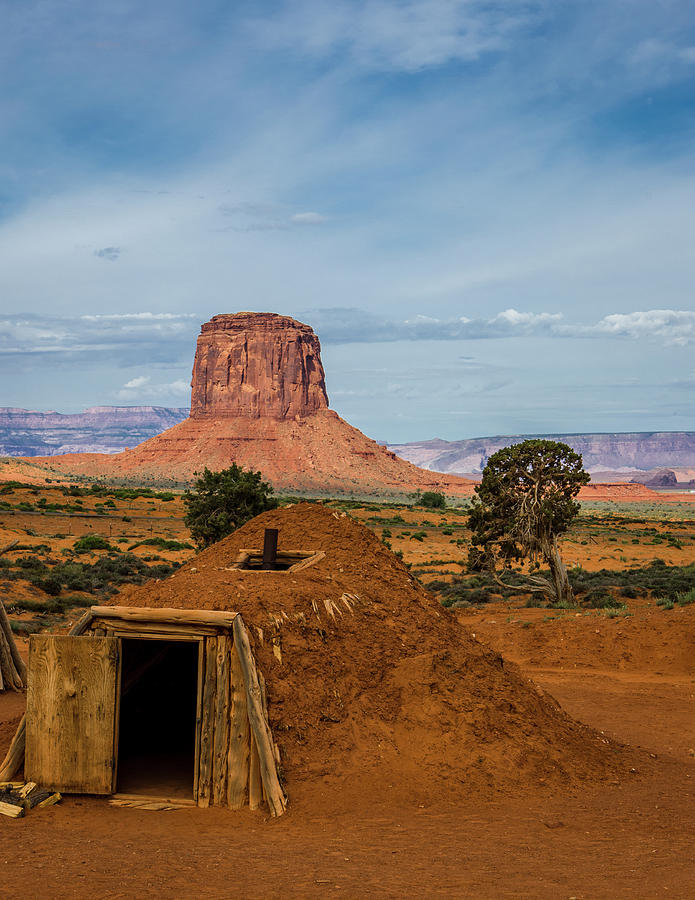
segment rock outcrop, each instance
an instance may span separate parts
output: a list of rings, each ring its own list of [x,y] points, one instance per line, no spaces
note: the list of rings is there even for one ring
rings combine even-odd
[[[192,375],[191,419],[240,417],[284,419],[303,418],[329,406],[318,338],[310,327],[288,317],[264,313],[241,312],[233,315],[217,315],[203,325],[198,340]]]
[[[570,434],[535,434],[500,436],[450,441],[440,439],[389,446],[398,456],[430,470],[453,474],[464,473],[478,474],[483,470],[490,455],[502,448],[530,438],[546,438],[565,442],[583,456],[584,467],[589,471],[612,478],[617,477],[622,469],[627,473],[620,481],[633,477],[631,470],[650,470],[664,468],[691,467],[695,462],[695,432],[646,432],[642,433]]]
[[[0,456],[50,456],[82,452],[118,453],[128,446],[134,446],[182,421],[188,415],[189,409],[145,406],[123,407],[100,406],[90,408],[81,413],[68,414],[11,408],[0,408]]]
[[[438,491],[463,497],[473,493],[473,483],[467,479],[423,470],[403,460],[354,428],[329,409],[318,338],[309,326],[273,313],[245,313],[217,316],[202,326],[194,364],[190,418],[130,450],[108,457],[96,454],[70,454],[42,462],[54,474],[101,477],[112,480],[176,484],[186,483],[205,466],[216,471],[234,463],[258,471],[279,490],[318,495],[403,496],[418,491]]]

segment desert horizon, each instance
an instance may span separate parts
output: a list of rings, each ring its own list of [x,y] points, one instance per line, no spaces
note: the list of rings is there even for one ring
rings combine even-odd
[[[553,900],[695,897],[692,835],[695,828],[695,311],[692,298],[695,12],[682,0],[552,4],[544,0],[294,0],[248,3],[25,2],[2,9],[0,206],[0,818],[5,832],[5,894],[58,898],[457,898]]]

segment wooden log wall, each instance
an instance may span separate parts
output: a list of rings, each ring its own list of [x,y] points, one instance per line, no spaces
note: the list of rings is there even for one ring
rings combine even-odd
[[[287,802],[278,777],[279,754],[269,726],[265,684],[262,674],[257,670],[246,629],[240,615],[234,616],[232,629],[229,620],[218,614],[199,614],[197,620],[186,625],[209,632],[199,635],[203,642],[200,660],[202,691],[200,713],[200,731],[196,749],[196,798],[198,806],[227,806],[235,810],[247,805],[256,810],[265,800],[272,815],[283,815]],[[0,780],[11,780],[24,764],[26,723],[23,718],[0,770]],[[91,625],[102,631],[102,609],[92,609],[70,630],[73,635],[83,634]],[[128,614],[126,627],[137,622],[144,632],[156,633],[165,616],[155,617],[149,627],[143,610]],[[116,616],[106,614],[117,630],[125,623]],[[171,621],[171,611],[166,611],[166,621]]]

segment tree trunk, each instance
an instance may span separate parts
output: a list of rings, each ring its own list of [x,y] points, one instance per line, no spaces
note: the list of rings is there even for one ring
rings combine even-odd
[[[552,542],[545,552],[546,559],[549,565],[552,580],[555,591],[555,603],[565,602],[571,605],[573,604],[573,592],[568,577],[567,570],[560,556],[559,550],[556,537],[552,537]]]

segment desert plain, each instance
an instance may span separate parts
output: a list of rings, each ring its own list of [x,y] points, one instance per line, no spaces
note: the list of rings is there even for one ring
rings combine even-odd
[[[283,896],[484,897],[686,897],[695,895],[692,834],[695,827],[695,604],[667,599],[670,582],[695,566],[695,508],[690,495],[655,495],[641,502],[587,501],[561,548],[569,567],[587,582],[574,609],[549,609],[523,594],[504,596],[489,585],[482,588],[463,572],[468,545],[465,498],[440,511],[413,504],[326,500],[324,505],[367,526],[409,566],[411,577],[439,592],[443,615],[453,618],[460,633],[500,653],[574,717],[619,750],[611,770],[556,780],[539,777],[511,784],[490,779],[482,788],[435,791],[430,798],[391,777],[386,766],[366,784],[330,769],[289,785],[289,812],[277,821],[260,812],[192,808],[163,811],[112,808],[101,798],[67,795],[60,804],[20,820],[5,821],[5,890],[37,897]],[[32,631],[64,632],[90,603],[118,603],[118,594],[151,577],[162,579],[196,554],[183,520],[181,493],[61,482],[35,472],[34,483],[22,479],[16,463],[7,462],[0,487],[0,545],[19,542],[2,556],[0,587],[22,654]],[[0,696],[0,749],[5,752],[24,708],[24,695],[7,692]],[[73,587],[51,588],[51,572],[62,565]],[[591,589],[614,599],[600,609],[586,604]]]

